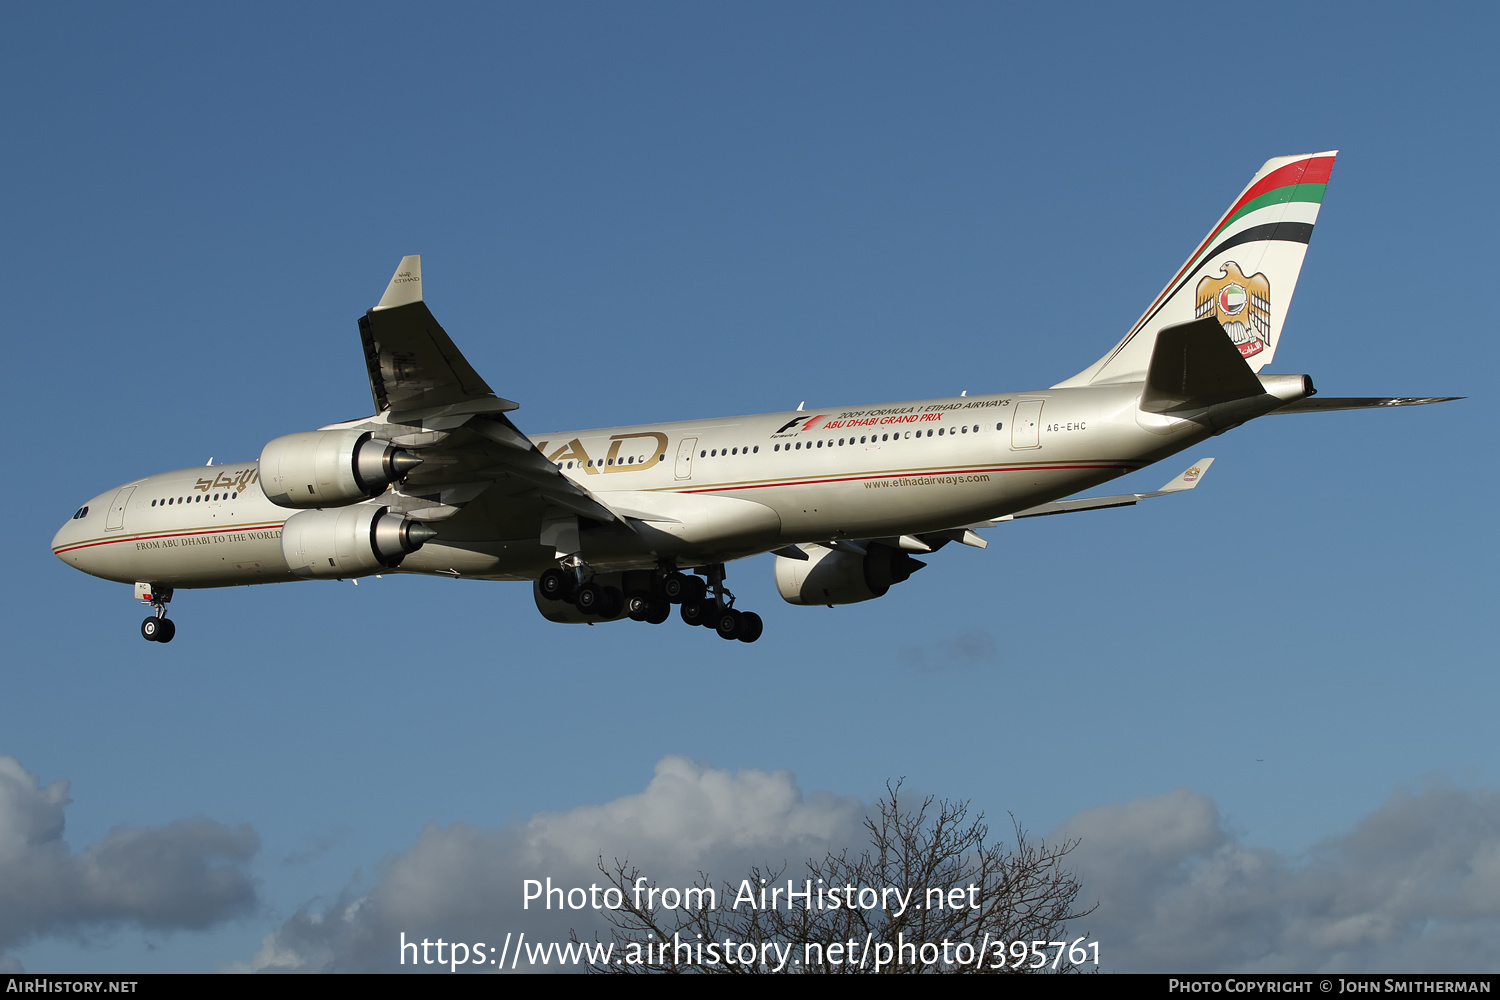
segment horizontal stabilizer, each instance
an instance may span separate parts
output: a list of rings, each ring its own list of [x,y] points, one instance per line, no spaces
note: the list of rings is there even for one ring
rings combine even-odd
[[[1165,328],[1157,335],[1146,376],[1146,385],[1141,397],[1140,409],[1152,413],[1167,413],[1200,409],[1217,404],[1262,395],[1264,387],[1216,318],[1209,317]]]
[[[1276,414],[1284,414],[1422,405],[1457,400],[1466,397],[1324,397],[1318,396],[1293,401],[1269,412]]]

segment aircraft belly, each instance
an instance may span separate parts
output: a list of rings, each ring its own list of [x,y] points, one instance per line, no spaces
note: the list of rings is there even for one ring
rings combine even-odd
[[[493,579],[534,579],[546,569],[557,564],[550,550],[545,550],[535,538],[512,540],[447,543],[440,537],[405,556],[399,566],[399,572]]]
[[[616,491],[599,495],[603,501],[626,513],[628,526],[601,526],[587,530],[581,536],[585,559],[621,564],[646,557],[687,557],[690,561],[731,559],[765,550],[778,544],[782,527],[777,511],[760,496],[738,497],[721,494],[643,491]]]

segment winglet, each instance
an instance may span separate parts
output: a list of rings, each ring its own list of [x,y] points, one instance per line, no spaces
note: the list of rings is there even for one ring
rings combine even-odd
[[[1210,457],[1198,460],[1193,466],[1168,482],[1158,491],[1157,495],[1171,493],[1195,488],[1206,473],[1215,459]]]
[[[379,310],[391,309],[422,301],[421,272],[421,259],[419,255],[411,255],[402,258],[401,262],[381,298],[374,309]]]

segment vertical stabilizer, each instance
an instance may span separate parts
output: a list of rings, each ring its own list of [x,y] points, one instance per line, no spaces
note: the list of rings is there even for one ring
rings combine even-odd
[[[1265,164],[1119,344],[1090,367],[1058,385],[1062,387],[1144,381],[1159,331],[1211,316],[1221,324],[1252,371],[1259,372],[1273,357],[1337,151],[1275,158]]]

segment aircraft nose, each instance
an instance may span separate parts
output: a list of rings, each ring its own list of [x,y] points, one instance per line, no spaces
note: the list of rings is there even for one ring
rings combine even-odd
[[[70,518],[62,524],[54,535],[51,544],[52,550],[57,557],[69,565],[78,566],[80,558],[77,547],[87,534],[85,526],[90,516],[99,505],[96,499],[79,508]]]

